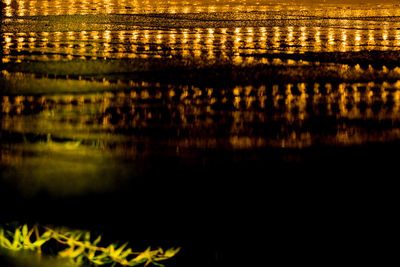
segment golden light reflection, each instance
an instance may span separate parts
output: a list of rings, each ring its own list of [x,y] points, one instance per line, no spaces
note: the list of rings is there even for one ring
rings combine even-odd
[[[3,50],[5,55],[2,60],[9,62],[17,59],[16,53],[20,54],[20,60],[29,59],[40,60],[51,59],[55,57],[66,59],[83,56],[91,58],[101,57],[114,58],[159,57],[157,58],[176,56],[206,60],[230,60],[238,64],[255,61],[269,63],[263,58],[252,57],[253,54],[266,53],[289,53],[349,51],[359,51],[365,49],[372,49],[385,50],[389,49],[400,50],[400,30],[389,30],[388,26],[383,25],[381,29],[370,26],[366,28],[329,28],[296,26],[280,27],[276,26],[270,27],[201,28],[163,29],[138,28],[123,30],[113,30],[95,31],[83,30],[78,32],[70,31],[19,32],[18,34],[8,33],[3,33]],[[244,59],[242,55],[247,55]],[[154,48],[153,44],[157,44]]]
[[[395,46],[400,46],[400,29],[397,29],[395,33]]]
[[[320,27],[316,27],[315,30],[314,41],[315,39],[314,52],[320,52],[321,50],[321,31]]]
[[[30,95],[2,96],[1,109],[2,114],[1,129],[8,132],[21,133],[33,132],[44,135],[50,132],[53,135],[72,139],[77,137],[92,139],[91,135],[101,134],[114,136],[124,138],[120,133],[121,129],[134,129],[141,127],[150,131],[179,126],[188,136],[176,136],[175,142],[183,148],[194,145],[202,147],[211,143],[204,143],[208,136],[202,129],[215,129],[216,125],[226,130],[222,139],[214,139],[214,146],[226,141],[233,149],[244,149],[259,146],[305,147],[313,144],[315,139],[319,142],[349,144],[374,140],[381,140],[381,136],[396,139],[400,138],[399,128],[381,129],[379,133],[371,133],[367,127],[351,126],[357,128],[344,128],[340,125],[332,124],[331,134],[310,130],[309,119],[318,116],[339,119],[338,121],[385,121],[400,122],[400,81],[395,83],[343,83],[339,84],[323,83],[302,83],[266,84],[259,86],[236,86],[232,88],[202,88],[185,85],[179,86],[132,82],[127,83],[104,81],[100,84],[106,87],[116,83],[124,84],[126,89],[129,85],[130,90],[98,92],[91,94],[62,94],[38,96]],[[275,123],[280,125],[279,129],[258,127],[267,123]],[[159,109],[160,98],[165,104],[165,109]],[[11,74],[3,72],[3,79],[9,79]],[[357,135],[349,135],[350,131],[357,131]],[[111,143],[108,149],[117,149]],[[89,83],[84,80],[75,82]],[[203,141],[195,138],[201,136]],[[122,144],[119,149],[124,149]]]
[[[125,0],[99,0],[95,1],[91,0],[80,1],[66,0],[56,0],[52,1],[46,0],[14,0],[16,1],[5,0],[6,8],[10,7],[10,11],[16,14],[22,13],[32,15],[42,15],[46,14],[50,15],[69,14],[92,14],[96,13],[107,14],[125,14],[168,13],[173,14],[180,13],[184,14],[206,12],[212,13],[219,12],[265,12],[272,11],[276,12],[289,11],[306,12],[311,10],[320,15],[325,13],[310,5],[297,4],[291,5],[284,5],[277,3],[270,5],[266,4],[261,1],[232,1],[228,0],[218,1],[193,1],[189,3],[185,0],[152,0],[154,1],[142,0],[127,1]],[[357,17],[364,15],[365,11],[358,9],[352,10],[329,10],[333,17],[340,15]],[[389,7],[381,8],[374,10],[375,15],[382,16],[396,16],[398,9]],[[11,5],[12,2],[16,2],[16,5]]]
[[[277,52],[279,51],[280,43],[280,27],[273,27],[274,36],[273,39],[273,48],[274,48],[273,52]]]
[[[294,52],[293,49],[294,42],[292,41],[294,40],[293,33],[293,28],[294,27],[290,26],[288,27],[287,28],[287,36],[285,42],[289,47],[289,51],[287,52]]]
[[[387,23],[385,23],[382,30],[382,44],[381,42],[382,48],[383,50],[387,50],[389,45],[389,40],[388,27]]]
[[[334,29],[330,28],[328,30],[327,51],[330,52],[334,51],[335,38],[335,34]],[[347,39],[347,36],[346,37]]]
[[[236,64],[241,64],[243,60],[239,53],[239,49],[241,48],[242,37],[241,36],[241,28],[235,28],[234,33],[233,51],[234,55],[233,62]]]
[[[214,40],[215,38],[214,33],[214,29],[212,28],[208,28],[207,30],[208,34],[206,38],[207,39],[206,44],[207,49],[208,53],[208,60],[213,60],[215,58],[214,51]]]
[[[372,27],[368,29],[368,43],[367,41],[368,46],[367,46],[369,50],[370,50],[374,49],[376,44],[375,42],[375,38],[374,35],[375,37],[374,27],[373,29]]]
[[[301,47],[302,47],[300,51],[300,52],[304,52],[306,51],[305,47],[307,46],[307,35],[308,31],[306,27],[300,27],[300,35],[299,39]]]

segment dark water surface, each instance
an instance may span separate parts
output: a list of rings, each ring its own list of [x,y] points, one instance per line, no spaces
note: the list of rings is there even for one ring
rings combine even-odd
[[[282,263],[325,263],[340,262],[349,256],[369,261],[378,255],[376,245],[386,230],[377,234],[371,230],[375,221],[390,222],[392,204],[396,203],[395,186],[400,135],[400,4],[396,1],[230,1],[142,1],[4,0],[1,17],[0,132],[0,197],[3,219],[56,224],[96,230],[141,248],[152,246],[183,246],[182,254],[167,266],[215,266],[241,262],[271,263],[278,259]]]

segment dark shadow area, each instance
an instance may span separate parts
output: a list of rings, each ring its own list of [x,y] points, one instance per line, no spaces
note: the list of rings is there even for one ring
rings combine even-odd
[[[234,153],[219,151],[201,153],[196,160],[189,162],[179,158],[157,157],[149,159],[154,167],[138,182],[132,181],[130,185],[108,194],[95,194],[71,198],[54,198],[44,193],[32,199],[25,199],[5,186],[1,186],[1,203],[13,203],[2,207],[8,220],[16,220],[68,226],[103,232],[108,239],[131,240],[138,249],[145,249],[150,243],[154,246],[183,246],[182,252],[171,262],[169,266],[222,266],[239,263],[281,261],[281,265],[297,262],[317,263],[321,262],[340,263],[348,256],[361,258],[364,262],[382,260],[375,257],[386,245],[376,246],[383,236],[389,234],[382,221],[390,223],[395,217],[393,211],[396,201],[396,159],[391,152],[397,151],[399,143],[375,144],[354,147],[316,147],[300,150],[265,149],[258,151],[245,151]]]

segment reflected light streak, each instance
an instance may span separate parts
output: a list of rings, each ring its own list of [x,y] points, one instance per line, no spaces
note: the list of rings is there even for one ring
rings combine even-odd
[[[356,21],[344,20],[340,22],[346,27],[310,27],[304,24],[277,26],[273,24],[269,26],[261,23],[261,26],[244,26],[240,27],[234,22],[231,27],[220,28],[210,25],[206,27],[180,28],[169,30],[165,28],[152,29],[133,26],[127,26],[123,29],[113,29],[113,25],[105,24],[107,29],[103,31],[99,30],[70,31],[66,32],[57,30],[61,35],[57,37],[50,31],[46,31],[47,36],[41,34],[37,37],[31,37],[11,36],[11,42],[3,41],[3,49],[6,54],[19,53],[20,59],[27,59],[44,60],[48,57],[53,57],[50,45],[60,53],[59,57],[66,59],[83,54],[90,57],[96,57],[100,55],[119,58],[150,57],[164,58],[162,57],[180,56],[184,58],[198,58],[202,60],[213,59],[231,60],[235,63],[251,64],[256,61],[269,65],[269,61],[265,58],[250,57],[254,54],[271,53],[301,53],[311,51],[317,52],[326,51],[358,51],[364,48],[386,50],[390,47],[399,51],[400,41],[399,22],[385,22],[381,27],[369,21]],[[91,10],[95,2],[85,1],[82,5],[83,13],[88,14],[103,12],[105,8],[109,8],[108,13],[112,11],[132,14],[136,10],[143,12],[154,11],[153,3],[149,1],[100,1],[96,5],[96,10]],[[60,6],[59,14],[80,13],[80,11],[71,11],[76,4],[74,1],[68,1],[72,6],[67,8],[62,4],[64,0],[57,0],[53,2],[45,1],[49,6],[34,11],[42,14],[44,9],[48,9],[49,14],[56,14],[53,7]],[[14,13],[19,15],[20,9],[25,9],[24,14],[30,14],[39,1],[19,1],[18,8],[7,4],[4,12],[7,13],[7,7],[14,8]],[[184,13],[188,6],[180,8],[179,5],[159,5],[160,12],[176,9],[176,13]],[[204,11],[209,10],[207,5],[198,5],[192,9],[194,13],[196,8],[200,8]],[[219,12],[223,5],[214,5],[215,12]],[[4,60],[12,60],[18,56],[6,56]],[[357,25],[353,28],[347,27],[353,23]],[[43,56],[39,55],[39,51],[43,52]],[[243,58],[240,53],[247,54]]]
[[[389,45],[388,36],[388,25],[385,23],[383,27],[382,34],[382,44],[381,42],[382,48],[383,50],[387,50]]]
[[[395,40],[396,43],[395,44],[396,46],[400,46],[400,29],[397,29],[395,33],[395,38],[396,42]]]
[[[274,52],[278,52],[280,50],[278,50],[280,46],[280,27],[273,27],[274,36],[273,39],[273,44]]]
[[[165,90],[153,90],[157,85],[145,83],[132,83],[133,88],[129,91],[116,93],[110,92],[92,94],[28,96],[3,96],[1,102],[1,109],[4,116],[8,116],[9,122],[1,124],[2,130],[12,132],[28,129],[39,122],[42,133],[51,132],[52,127],[62,127],[65,133],[80,133],[83,129],[100,127],[108,134],[119,127],[128,128],[133,125],[151,128],[155,125],[152,119],[161,116],[167,127],[170,123],[176,126],[177,121],[171,120],[171,114],[177,114],[181,120],[180,126],[189,131],[188,136],[199,136],[198,129],[212,129],[216,123],[230,127],[226,137],[236,139],[240,132],[250,144],[291,147],[302,147],[311,145],[315,137],[319,142],[328,143],[340,141],[350,144],[372,140],[381,140],[381,134],[394,138],[400,138],[400,129],[383,129],[378,135],[366,129],[358,128],[358,135],[346,135],[352,128],[342,128],[336,133],[328,134],[316,131],[310,132],[307,127],[301,126],[304,121],[317,114],[335,117],[343,121],[356,119],[361,121],[366,120],[383,120],[400,121],[398,110],[400,103],[400,82],[376,84],[372,83],[359,83],[355,84],[343,83],[338,85],[330,84],[269,84],[256,87],[250,86],[237,86],[231,89],[225,89],[221,94],[221,89],[172,86]],[[32,109],[43,114],[51,114],[54,109],[72,114],[86,106],[91,108],[92,116],[80,115],[74,120],[67,120],[61,115],[53,116],[51,122],[42,116],[32,123],[35,117],[13,116]],[[282,126],[275,132],[263,132],[259,135],[243,135],[249,131],[249,125],[259,125],[272,120]],[[222,118],[217,121],[203,114],[213,114],[215,103],[231,104],[234,110],[227,109],[222,114]],[[151,102],[161,98],[168,104],[166,114],[157,112],[157,102]],[[113,110],[122,108],[127,110],[124,117],[118,116]],[[373,110],[380,103],[391,103],[391,109],[386,106]],[[333,112],[333,105],[338,106],[338,112]],[[109,86],[110,82],[104,81],[103,86]],[[173,99],[179,99],[180,103],[174,104]],[[258,109],[264,105],[267,111]],[[3,77],[7,77],[11,74],[3,73]],[[236,140],[237,145],[243,141]],[[66,114],[61,111],[55,114]],[[326,91],[321,95],[320,91]],[[141,100],[147,100],[144,104]]]
[[[333,46],[335,43],[334,30],[331,28],[329,28],[328,31],[328,51],[333,51]]]
[[[321,40],[320,35],[321,37],[320,27],[316,27],[315,30],[314,41],[315,39],[314,51],[317,52],[321,51]]]

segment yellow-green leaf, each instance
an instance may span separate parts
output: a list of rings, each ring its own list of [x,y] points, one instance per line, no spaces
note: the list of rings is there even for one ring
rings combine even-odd
[[[84,240],[86,241],[90,241],[90,232],[86,232],[84,236]]]
[[[20,243],[19,244],[20,239],[21,231],[18,229],[15,230],[14,239],[12,245],[13,248],[18,248]]]
[[[96,237],[98,238],[93,242],[93,245],[97,245],[101,240],[101,236]]]
[[[41,239],[47,239],[51,237],[52,236],[52,232],[50,231],[46,231],[45,234],[44,232],[40,238]]]
[[[0,234],[0,238],[2,246],[3,246],[10,249],[12,248],[12,245],[10,241],[3,235],[5,234]]]
[[[34,247],[39,247],[43,245],[44,243],[48,241],[48,239],[40,239],[36,241],[32,244]]]
[[[74,249],[74,247],[70,247],[64,250],[59,252],[59,256],[63,257],[67,257],[71,254],[73,253]]]
[[[22,234],[24,240],[26,236],[27,236],[28,232],[28,227],[25,223],[25,225],[23,225],[22,230]]]
[[[74,251],[68,256],[72,258],[73,258],[77,257],[82,254],[85,249],[86,248],[82,246],[80,247]]]
[[[165,251],[164,256],[168,258],[170,258],[176,255],[180,250],[179,246],[178,248],[174,249],[175,248],[171,248]]]
[[[118,256],[128,244],[129,243],[126,243],[124,244],[118,249],[113,253]]]
[[[105,263],[99,260],[92,260],[92,262],[98,265],[102,265],[105,264]]]
[[[132,250],[129,248],[121,254],[121,258],[125,258],[131,254]]]

